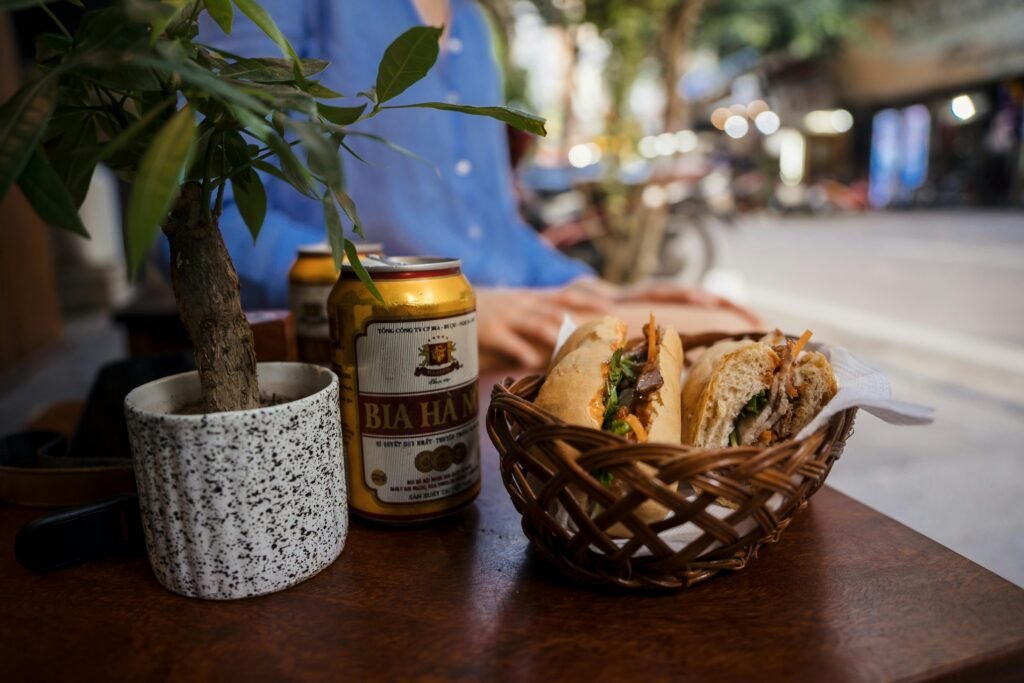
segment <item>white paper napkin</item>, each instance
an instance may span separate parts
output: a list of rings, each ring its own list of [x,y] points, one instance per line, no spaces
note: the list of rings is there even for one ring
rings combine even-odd
[[[932,407],[891,399],[891,385],[885,375],[858,360],[843,347],[831,348],[822,344],[816,348],[829,358],[836,375],[839,386],[838,392],[810,423],[803,428],[796,438],[801,439],[810,436],[834,415],[850,407],[859,407],[888,423],[896,425],[912,425],[931,424],[934,419],[934,411]]]

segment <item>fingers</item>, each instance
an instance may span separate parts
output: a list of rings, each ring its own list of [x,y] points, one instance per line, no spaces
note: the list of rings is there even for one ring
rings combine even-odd
[[[646,301],[672,303],[680,303],[703,306],[716,306],[722,299],[705,291],[688,287],[658,284],[640,286],[628,290],[623,299],[627,301]]]
[[[712,308],[726,308],[741,312],[750,313],[737,304],[726,298],[698,288],[659,284],[655,285],[645,286],[631,290],[626,296],[626,301],[646,301],[670,303],[679,303]]]
[[[541,347],[549,353],[553,350],[561,327],[561,319],[554,321],[547,319],[539,318],[534,320],[528,319],[519,319],[512,324],[513,330]]]
[[[599,293],[594,290],[570,286],[562,289],[550,290],[546,293],[550,299],[572,312],[587,313],[604,313],[608,312],[614,299]]]
[[[622,295],[622,288],[605,280],[594,277],[582,277],[571,282],[566,289],[580,291],[599,299],[616,300]]]
[[[518,365],[529,368],[539,368],[545,366],[548,357],[524,338],[514,334],[510,332],[491,340],[490,350],[496,351],[512,359]]]

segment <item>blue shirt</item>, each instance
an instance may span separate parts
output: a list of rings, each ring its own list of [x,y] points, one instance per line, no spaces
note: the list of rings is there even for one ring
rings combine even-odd
[[[350,136],[345,140],[368,164],[342,154],[348,189],[356,203],[369,242],[381,242],[387,254],[453,256],[461,259],[466,276],[476,285],[525,286],[555,286],[590,272],[586,266],[553,250],[519,217],[514,193],[504,125],[488,118],[430,109],[389,110],[353,128],[381,136],[412,151],[433,165],[426,165],[370,140]],[[349,106],[365,100],[353,96],[373,85],[380,59],[389,43],[407,29],[423,22],[412,0],[381,0],[374,2],[347,0],[265,0],[261,1],[301,57],[317,57],[333,62],[318,80],[347,97],[331,104]],[[287,272],[300,245],[326,241],[321,205],[277,179],[263,175],[269,205],[265,221],[255,245],[229,194],[221,218],[221,229],[242,283],[243,305],[247,308],[287,308]],[[438,60],[427,76],[390,103],[394,104],[433,101],[493,106],[504,102],[500,72],[491,47],[489,29],[480,8],[471,0],[452,0],[450,32]],[[209,20],[203,26],[202,39],[232,52],[249,56],[276,56],[280,50],[242,14],[236,11],[232,35],[226,36]]]

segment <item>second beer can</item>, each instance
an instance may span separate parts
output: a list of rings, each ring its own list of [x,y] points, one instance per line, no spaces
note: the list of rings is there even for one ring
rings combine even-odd
[[[300,246],[296,259],[289,272],[289,292],[290,306],[294,319],[299,357],[301,361],[325,365],[330,364],[330,335],[328,327],[327,300],[339,274],[328,243]],[[356,249],[360,255],[383,255],[382,244],[357,244]]]

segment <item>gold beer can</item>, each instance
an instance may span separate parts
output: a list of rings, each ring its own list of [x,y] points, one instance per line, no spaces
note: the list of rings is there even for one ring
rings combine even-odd
[[[332,347],[332,366],[341,381],[340,397],[349,503],[354,514],[373,520],[396,523],[421,522],[444,516],[470,503],[479,494],[481,477],[478,426],[478,371],[475,296],[456,259],[413,257],[361,258],[384,300],[377,299],[358,279],[350,264],[345,264],[328,301]]]
[[[334,285],[339,277],[329,245],[322,243],[301,246],[288,275],[290,308],[294,318],[299,358],[305,362],[327,365],[331,362],[331,348],[327,309],[327,300]],[[359,255],[383,255],[382,244],[359,244],[355,246]]]

